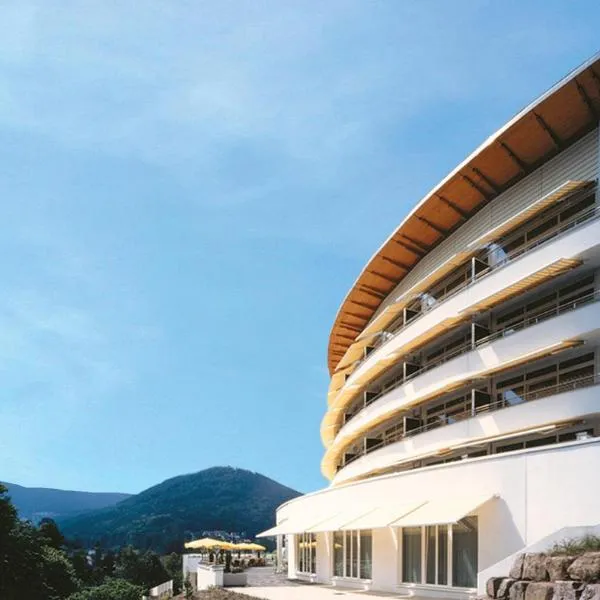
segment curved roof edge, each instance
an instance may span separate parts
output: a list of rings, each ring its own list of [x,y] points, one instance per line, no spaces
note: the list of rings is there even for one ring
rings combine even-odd
[[[600,51],[572,71],[521,111],[488,138],[441,181],[410,211],[395,230],[369,260],[347,294],[338,310],[329,338],[328,353],[328,366],[331,375],[347,349],[375,314],[384,300],[421,259],[484,205],[538,168],[541,164],[573,143],[597,126],[600,112]]]

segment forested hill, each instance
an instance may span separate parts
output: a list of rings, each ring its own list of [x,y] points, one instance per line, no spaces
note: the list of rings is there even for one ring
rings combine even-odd
[[[7,487],[9,495],[21,518],[35,520],[44,517],[50,517],[55,518],[114,505],[118,502],[131,496],[129,494],[119,493],[98,493],[63,490],[48,488],[26,487],[6,482],[1,482]]]
[[[139,548],[150,548],[161,552],[180,548],[186,537],[198,537],[205,531],[223,530],[240,532],[245,531],[249,538],[273,525],[277,506],[292,498],[297,497],[300,493],[260,474],[230,467],[214,467],[196,473],[174,477],[125,500],[112,507],[94,511],[60,521],[61,530],[69,538],[78,540],[89,547],[99,542],[104,547],[113,547],[131,544]]]

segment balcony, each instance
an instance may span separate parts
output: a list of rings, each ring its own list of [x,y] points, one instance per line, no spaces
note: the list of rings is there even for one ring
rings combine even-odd
[[[505,252],[496,244],[493,249],[488,249],[470,258],[471,266],[466,270],[469,275],[461,283],[452,286],[444,285],[445,281],[437,285],[442,287],[444,292],[432,294],[433,289],[424,292],[407,307],[403,309],[400,318],[392,322],[390,327],[375,334],[371,343],[365,346],[363,356],[352,364],[355,370],[370,357],[372,352],[403,331],[441,303],[449,299],[477,282],[494,271],[503,267],[560,235],[570,231],[580,225],[598,217],[600,213],[600,207],[594,205],[551,228],[543,234],[527,243],[520,246],[509,252]],[[454,273],[446,279],[457,278]]]
[[[392,436],[378,444],[373,444],[351,457],[337,468],[334,484],[367,475],[379,470],[437,456],[449,456],[454,452],[488,443],[544,431],[558,424],[572,423],[582,417],[600,412],[597,401],[597,390],[591,389],[600,383],[600,375],[596,374],[543,388],[521,396],[519,404],[510,404],[505,398],[479,407],[473,406],[464,412],[453,415],[453,423],[447,425],[430,423]]]
[[[600,290],[596,290],[575,299],[562,302],[558,298],[555,306],[520,320],[486,335],[482,335],[483,328],[472,323],[471,332],[471,341],[457,347],[436,357],[436,359],[417,365],[413,365],[409,373],[405,367],[401,374],[386,382],[379,392],[364,392],[364,404],[358,407],[350,413],[345,414],[344,424],[348,424],[364,407],[373,403],[391,391],[405,384],[415,378],[453,359],[494,341],[510,336],[524,329],[558,316],[596,302],[600,299]]]
[[[321,464],[325,476],[332,476],[341,457],[357,440],[414,408],[444,397],[451,392],[466,388],[476,381],[485,382],[497,374],[567,350],[583,343],[597,343],[598,331],[595,325],[598,321],[600,310],[595,293],[589,298],[582,298],[580,302],[574,302],[576,309],[572,309],[569,303],[556,311],[554,318],[541,318],[544,314],[528,320],[531,325],[504,335],[498,332],[495,339],[477,347],[413,377],[407,382],[387,391],[376,400],[371,402],[344,425],[335,427],[331,443],[326,451]]]
[[[581,264],[578,257],[598,245],[598,235],[597,218],[600,214],[600,208],[595,206],[579,214],[525,247],[517,248],[514,257],[509,255],[498,265],[488,268],[472,281],[403,326],[384,343],[374,350],[350,373],[346,374],[340,388],[330,393],[331,401],[330,408],[323,421],[321,430],[323,442],[327,446],[331,444],[342,421],[341,412],[369,384],[396,363],[404,356],[468,319],[475,312],[487,310]]]

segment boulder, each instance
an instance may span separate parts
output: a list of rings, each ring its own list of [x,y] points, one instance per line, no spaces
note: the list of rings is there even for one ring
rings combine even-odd
[[[511,568],[509,572],[509,577],[516,580],[520,580],[522,578],[523,566],[525,554],[519,554],[515,559]]]
[[[509,600],[525,600],[525,596],[527,588],[530,582],[526,581],[517,581],[510,587],[509,594]]]
[[[529,583],[526,589],[525,600],[552,600],[554,593],[554,587],[552,583],[549,582],[533,581]]]
[[[497,599],[498,597],[497,593],[500,586],[504,578],[500,577],[493,577],[487,580],[486,587],[486,593],[489,598]]]
[[[600,552],[588,552],[576,558],[568,568],[568,574],[571,579],[580,580],[587,582],[592,582],[600,580]]]
[[[553,600],[579,600],[584,586],[580,582],[570,581],[554,581],[554,591]]]
[[[568,569],[574,561],[576,557],[566,556],[550,556],[547,558],[546,567],[550,581],[561,581],[569,579]]]
[[[589,584],[585,586],[581,595],[581,600],[600,600],[600,584]]]
[[[548,556],[543,553],[527,553],[524,558],[522,578],[526,580],[536,581],[539,582],[548,580],[548,572],[546,566]]]
[[[515,583],[516,580],[511,578],[504,578],[498,588],[496,598],[499,600],[509,600],[509,594],[511,586]]]

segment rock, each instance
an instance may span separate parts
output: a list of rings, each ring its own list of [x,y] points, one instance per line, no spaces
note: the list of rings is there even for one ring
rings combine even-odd
[[[509,594],[509,600],[525,600],[525,596],[527,588],[530,582],[526,581],[517,581],[510,587]]]
[[[554,593],[554,586],[551,582],[531,581],[526,589],[525,600],[552,600]]]
[[[508,600],[509,596],[510,589],[516,580],[511,578],[504,578],[498,588],[496,598],[499,600]]]
[[[600,552],[588,552],[576,558],[568,569],[568,574],[571,579],[580,580],[587,582],[599,581],[600,577]]]
[[[519,554],[515,559],[513,564],[509,572],[509,578],[519,580],[522,578],[523,566],[525,554]]]
[[[547,555],[543,553],[527,553],[524,558],[522,578],[526,580],[537,581],[544,581],[548,580],[548,572],[546,567],[547,559]]]
[[[580,582],[570,581],[554,581],[554,595],[552,600],[579,600],[584,586]]]
[[[561,581],[569,579],[568,569],[575,559],[575,557],[567,556],[550,556],[547,558],[546,567],[550,581]]]
[[[498,597],[497,593],[500,586],[504,578],[500,577],[493,577],[487,580],[486,587],[486,593],[489,598],[497,599]]]
[[[589,584],[585,586],[581,595],[581,600],[600,600],[600,584]]]

